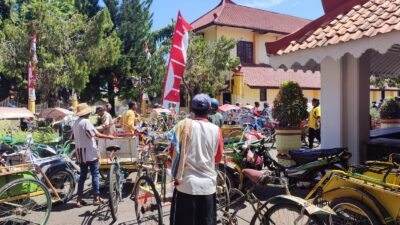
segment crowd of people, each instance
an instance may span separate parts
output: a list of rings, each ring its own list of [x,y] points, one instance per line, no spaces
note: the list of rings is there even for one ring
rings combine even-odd
[[[204,94],[199,94],[192,99],[190,107],[192,113],[187,118],[180,121],[169,132],[174,136],[171,149],[172,162],[172,174],[175,180],[175,189],[173,196],[170,218],[170,224],[175,225],[183,224],[187,225],[194,224],[216,224],[216,177],[215,164],[221,161],[223,150],[223,138],[221,129],[225,122],[224,117],[219,110],[220,105],[217,99],[212,98]],[[95,111],[97,115],[96,123],[92,123],[90,119],[93,110],[88,104],[82,103],[75,108],[69,108],[75,114],[67,116],[61,121],[54,122],[53,125],[59,125],[65,127],[69,126],[72,133],[71,137],[75,140],[76,160],[80,167],[80,176],[78,184],[76,206],[81,207],[88,204],[83,198],[84,184],[89,172],[92,179],[93,204],[97,205],[105,203],[100,197],[99,176],[99,159],[97,148],[96,138],[113,139],[118,127],[120,132],[129,133],[135,133],[141,121],[141,115],[137,110],[139,105],[135,102],[128,102],[128,109],[116,118],[112,117],[111,108],[109,104],[96,107]],[[313,99],[309,119],[309,143],[313,143],[315,138],[320,141],[320,123],[321,113],[318,99]],[[270,105],[264,102],[262,110],[259,102],[255,102],[253,107],[247,106],[247,113],[256,118],[261,118],[266,121],[273,121]],[[169,111],[169,116],[173,118],[176,114],[176,104],[171,104],[165,109],[160,104],[155,104],[153,109],[163,109]]]

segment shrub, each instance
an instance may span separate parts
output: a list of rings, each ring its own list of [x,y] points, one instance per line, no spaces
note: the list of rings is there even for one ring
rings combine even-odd
[[[291,81],[287,81],[282,84],[280,88],[279,92],[274,102],[274,107],[272,111],[273,117],[277,119],[280,123],[280,127],[296,128],[300,128],[300,122],[308,117],[307,105],[307,101],[304,97],[302,90],[298,83]]]
[[[400,108],[398,104],[394,98],[389,98],[389,99],[385,101],[385,103],[381,106],[380,111],[380,117],[383,119],[400,119]]]

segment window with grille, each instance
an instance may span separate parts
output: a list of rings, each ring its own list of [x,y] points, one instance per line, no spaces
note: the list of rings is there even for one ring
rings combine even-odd
[[[237,55],[240,59],[241,63],[253,63],[253,43],[251,42],[239,41],[237,44]]]
[[[260,89],[260,101],[267,101],[267,90],[265,88],[261,88],[263,89]]]

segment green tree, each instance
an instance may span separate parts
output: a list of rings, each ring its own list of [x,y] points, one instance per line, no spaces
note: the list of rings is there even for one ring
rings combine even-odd
[[[100,11],[92,18],[88,20],[87,16],[78,13],[74,5],[75,0],[55,0],[51,1],[37,0],[19,3],[11,8],[16,10],[10,13],[17,15],[17,19],[9,19],[3,20],[4,26],[3,31],[4,37],[1,41],[1,56],[3,64],[0,71],[4,76],[24,80],[26,76],[26,67],[30,57],[27,53],[29,49],[29,39],[32,34],[37,34],[37,52],[38,62],[36,66],[38,95],[40,99],[49,101],[50,105],[58,98],[61,91],[75,89],[79,92],[83,90],[89,80],[89,74],[93,74],[102,69],[115,64],[120,57],[119,50],[120,42],[116,34],[111,32],[113,25],[110,15],[107,9]]]
[[[120,96],[125,99],[139,99],[144,89],[144,85],[140,85],[151,76],[148,73],[150,66],[150,56],[145,51],[145,44],[149,43],[151,37],[152,15],[150,8],[152,0],[123,0],[118,20],[119,22],[119,36],[122,42],[123,42],[121,51],[122,53],[122,57],[120,66],[122,71],[120,79]]]
[[[190,41],[186,69],[184,80],[184,84],[191,97],[199,93],[206,93],[212,96],[216,96],[224,86],[227,78],[225,71],[233,71],[239,64],[239,58],[231,56],[230,52],[234,49],[236,42],[234,39],[229,39],[222,37],[216,41],[211,43],[206,42],[202,36],[194,36]]]
[[[99,1],[100,0],[75,0],[75,6],[80,13],[86,15],[90,18],[96,15],[99,10],[100,12]]]

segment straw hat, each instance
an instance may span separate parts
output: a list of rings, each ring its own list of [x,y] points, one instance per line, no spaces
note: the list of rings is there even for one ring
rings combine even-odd
[[[92,108],[91,107],[86,104],[88,103],[80,103],[82,104],[78,104],[76,112],[76,116],[80,117],[91,113],[92,112]]]

